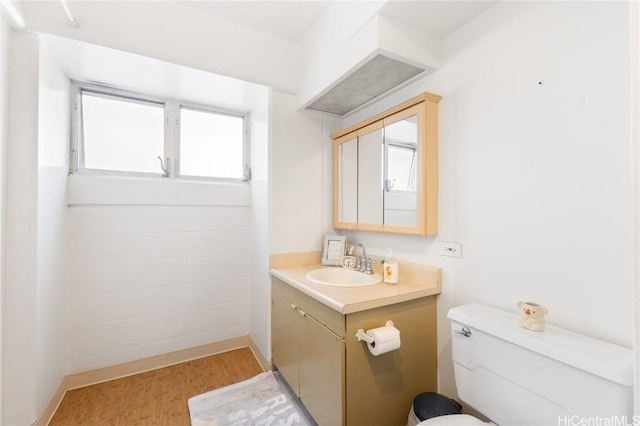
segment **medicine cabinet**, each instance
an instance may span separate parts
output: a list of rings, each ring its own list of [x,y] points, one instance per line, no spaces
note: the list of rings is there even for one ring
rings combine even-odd
[[[426,92],[393,108],[332,135],[334,147],[334,228],[341,229],[423,235],[437,235],[438,163],[438,106],[441,96]]]

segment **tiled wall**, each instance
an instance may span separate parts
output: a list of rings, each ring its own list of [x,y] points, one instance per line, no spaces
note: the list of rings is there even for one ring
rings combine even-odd
[[[248,297],[251,209],[247,206],[82,206],[70,208],[70,281],[67,294],[67,375],[248,334]]]

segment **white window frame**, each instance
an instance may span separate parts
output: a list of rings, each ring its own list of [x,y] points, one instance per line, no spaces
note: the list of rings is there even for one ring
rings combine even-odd
[[[250,160],[250,140],[249,135],[250,113],[227,110],[212,106],[175,100],[97,84],[72,81],[72,105],[71,118],[72,122],[70,160],[70,174],[93,174],[119,176],[178,179],[185,180],[219,182],[241,182],[248,183],[251,177]],[[94,169],[85,168],[84,163],[83,121],[81,103],[82,91],[106,98],[143,104],[152,104],[164,106],[164,153],[162,163],[158,159],[158,173]],[[180,175],[180,111],[182,107],[193,110],[243,118],[243,178],[216,177]],[[169,173],[164,172],[163,167]]]

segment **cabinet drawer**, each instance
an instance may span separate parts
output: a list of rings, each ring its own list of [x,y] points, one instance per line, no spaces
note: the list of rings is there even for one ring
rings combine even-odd
[[[345,316],[316,300],[274,277],[272,280],[272,290],[275,294],[279,294],[296,304],[301,309],[338,335],[344,337],[345,335]]]

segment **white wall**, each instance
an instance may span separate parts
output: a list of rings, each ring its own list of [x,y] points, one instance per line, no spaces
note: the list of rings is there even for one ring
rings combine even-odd
[[[266,359],[270,360],[270,303],[264,301],[270,301],[269,250],[269,129],[269,94],[267,90],[262,90],[253,95],[256,99],[251,114],[251,164],[252,170],[251,193],[251,207],[252,231],[250,268],[250,334],[253,341]]]
[[[640,413],[640,248],[640,151],[640,5],[634,1],[631,5],[631,64],[632,124],[632,139],[634,142],[633,165],[635,176],[634,195],[635,227],[634,240],[635,258],[634,280],[635,286],[635,317],[634,346],[636,354],[635,367],[635,406],[634,413]]]
[[[251,212],[248,186],[236,184],[235,189],[216,185],[159,181],[129,182],[121,202],[113,199],[119,188],[112,178],[95,178],[89,186],[80,184],[87,176],[76,176],[70,183],[71,266],[67,302],[67,374],[103,367],[245,335],[249,333],[249,274],[247,266],[250,260]],[[168,200],[163,197],[157,202],[147,199],[143,204],[130,201],[147,193],[161,192],[178,185],[181,195],[179,199]],[[94,198],[91,202],[81,201],[86,191],[101,195],[106,203]],[[203,190],[212,194],[205,199],[219,201],[201,204]],[[241,202],[226,195],[228,190],[238,193]]]
[[[9,62],[9,45],[10,31],[7,23],[3,17],[0,17],[0,259],[4,259],[5,212],[6,204],[5,200],[6,194],[6,158],[8,127],[8,84]],[[4,267],[4,263],[0,260],[0,366],[3,366],[2,350],[3,344],[3,318],[4,314],[3,307],[3,298],[5,283],[4,275],[5,271]],[[0,367],[0,412],[2,411],[3,391],[3,379],[2,370]]]
[[[9,128],[7,154],[7,176],[5,254],[5,275],[3,301],[3,402],[2,423],[7,424],[32,423],[37,417],[35,402],[37,378],[36,369],[32,368],[37,362],[36,346],[37,314],[36,310],[37,284],[37,146],[38,142],[37,125],[38,101],[38,45],[35,37],[22,33],[12,33],[10,44],[10,93]]]
[[[38,415],[47,406],[60,385],[65,374],[65,289],[68,278],[68,255],[69,251],[67,218],[66,187],[69,164],[69,125],[70,85],[69,80],[54,61],[49,52],[40,47],[39,62],[38,148],[37,217],[37,249],[38,253],[37,278],[37,305],[36,368],[38,380],[36,405]]]
[[[301,44],[302,64],[302,78],[301,83],[298,88],[298,106],[309,104],[317,96],[350,70],[356,68],[378,45],[378,29],[376,16],[386,1],[379,1],[361,2],[331,2],[323,13],[306,34]]]
[[[40,45],[36,36],[16,31],[11,37],[9,129],[7,155],[6,235],[5,270],[3,289],[3,356],[2,360],[3,382],[2,420],[4,424],[30,424],[38,418],[61,383],[64,372],[64,291],[67,267],[67,239],[65,195],[67,162],[69,92],[66,77]]]
[[[332,206],[332,198],[326,190],[326,185],[332,181],[332,176],[325,167],[328,160],[332,161],[331,153],[332,147],[327,136],[332,132],[339,129],[339,121],[311,111],[296,111],[297,100],[296,96],[273,90],[270,104],[271,140],[270,219],[270,254],[316,251],[321,249],[324,233],[331,229],[326,226],[332,223],[331,214],[325,206]]]
[[[269,179],[269,254],[278,254],[317,251],[322,249],[323,234],[334,233],[332,226],[332,212],[326,208],[332,205],[333,196],[332,175],[332,166],[333,156],[329,135],[340,128],[341,120],[324,116],[312,111],[296,111],[297,97],[292,94],[271,90],[269,112],[270,116]],[[262,313],[262,328],[267,330],[270,339],[270,276],[267,276],[268,286],[256,303]],[[271,350],[269,343],[265,354],[270,360]],[[256,339],[253,328],[252,335]]]
[[[628,4],[621,2],[502,2],[443,41],[443,67],[433,74],[345,120],[346,126],[427,90],[443,96],[440,106],[440,153],[439,232],[436,238],[389,236],[366,233],[347,233],[351,241],[362,241],[372,253],[391,247],[401,258],[443,267],[443,292],[438,301],[438,346],[441,391],[454,395],[447,312],[453,306],[475,301],[513,312],[517,300],[532,300],[550,307],[549,323],[630,348],[633,343],[633,244],[632,149],[630,130],[629,21]],[[440,241],[462,242],[462,259],[440,257]]]

